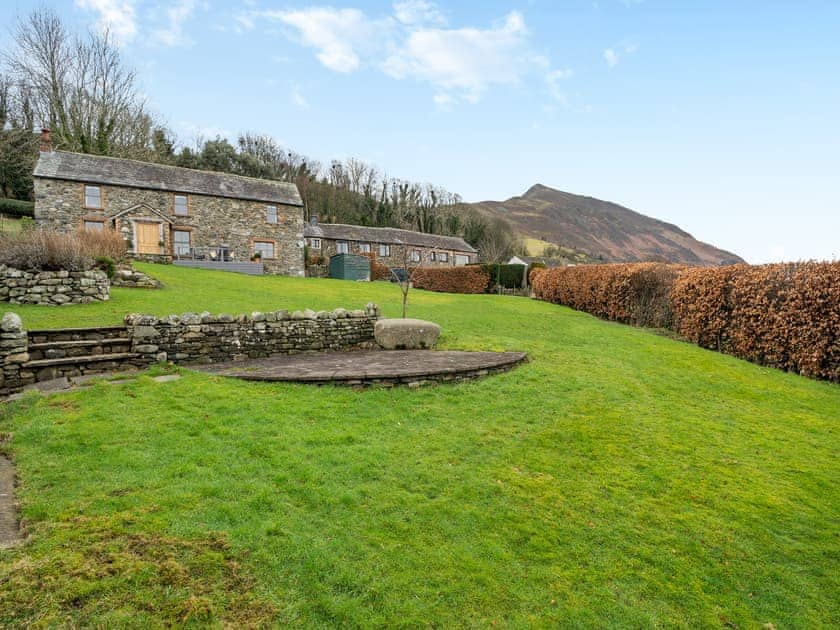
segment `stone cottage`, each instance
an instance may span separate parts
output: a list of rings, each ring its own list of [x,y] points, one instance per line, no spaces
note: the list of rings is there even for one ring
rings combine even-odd
[[[340,253],[365,254],[388,266],[402,266],[407,252],[409,262],[426,266],[460,266],[477,262],[477,251],[460,237],[443,236],[393,228],[368,227],[343,224],[322,224],[314,216],[306,226],[304,232],[310,257],[320,256],[327,258]]]
[[[37,225],[63,232],[85,229],[115,229],[124,237],[132,256],[141,259],[167,262],[175,258],[197,259],[211,262],[244,262],[252,259],[261,261],[267,273],[303,276],[304,217],[302,201],[294,184],[115,158],[50,150],[48,132],[44,131],[40,156],[34,171],[35,217]]]

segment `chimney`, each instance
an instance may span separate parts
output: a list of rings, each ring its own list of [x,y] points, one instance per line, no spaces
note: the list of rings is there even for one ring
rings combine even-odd
[[[40,152],[44,153],[48,153],[52,152],[52,145],[51,134],[50,129],[46,128],[42,128],[40,138]]]
[[[318,225],[318,215],[316,214],[311,214],[310,217],[310,226],[315,227],[319,226]]]

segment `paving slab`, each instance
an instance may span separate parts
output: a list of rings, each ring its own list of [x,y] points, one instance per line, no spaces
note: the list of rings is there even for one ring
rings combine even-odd
[[[479,352],[415,350],[369,351],[314,353],[306,353],[195,366],[191,368],[202,372],[248,380],[323,384],[328,383],[362,385],[380,383],[403,383],[411,385],[481,377],[491,373],[511,369],[528,358],[524,352]]]

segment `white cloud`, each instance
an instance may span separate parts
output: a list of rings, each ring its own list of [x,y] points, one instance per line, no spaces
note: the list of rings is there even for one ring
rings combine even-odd
[[[388,75],[398,79],[413,78],[427,81],[439,89],[439,95],[445,94],[452,98],[459,97],[471,102],[476,102],[489,85],[496,84],[511,84],[518,81],[528,61],[534,58],[527,53],[525,43],[527,32],[523,16],[515,11],[508,14],[501,23],[490,29],[465,28],[457,29],[422,28],[412,31],[401,46],[383,62],[382,68]]]
[[[303,110],[309,110],[309,103],[303,95],[299,86],[295,84],[292,88],[291,95],[290,97],[292,102],[298,109]]]
[[[279,21],[296,29],[303,44],[317,50],[316,57],[324,66],[336,72],[347,73],[360,68],[362,51],[370,48],[372,42],[376,42],[380,34],[376,32],[385,26],[380,23],[367,18],[361,10],[354,9],[310,8],[301,10],[283,11],[271,10],[254,13],[252,17],[257,17]]]
[[[136,13],[134,0],[75,0],[75,5],[84,10],[93,11],[99,14],[97,26],[112,33],[119,42],[124,43],[130,42],[137,35]]]
[[[570,69],[557,69],[546,74],[545,79],[549,92],[556,101],[563,104],[567,104],[567,97],[560,87],[560,83],[569,79],[573,76],[574,72]]]
[[[447,21],[445,17],[435,3],[424,0],[406,0],[401,2],[397,2],[393,4],[394,15],[400,23],[408,25],[422,24],[437,25],[441,26],[446,25]]]
[[[192,43],[184,35],[182,27],[183,22],[192,15],[198,5],[197,0],[180,0],[175,2],[167,9],[166,13],[168,21],[168,27],[154,31],[153,35],[158,42],[167,46],[176,46]]]
[[[624,55],[629,55],[635,53],[638,48],[636,44],[625,44],[619,48],[621,48],[620,52],[614,48],[607,48],[604,52],[604,58],[610,68],[617,66],[623,54]]]
[[[298,10],[255,10],[237,17],[238,23],[246,28],[253,28],[265,22],[278,22],[292,29],[291,36],[315,51],[316,58],[326,67],[336,72],[351,73],[365,66],[378,68],[393,79],[426,82],[434,88],[433,100],[439,108],[448,108],[458,102],[477,102],[490,86],[515,84],[528,74],[534,74],[553,84],[571,74],[568,70],[552,70],[550,60],[532,49],[529,42],[529,32],[522,14],[514,10],[488,28],[467,27],[447,28],[445,19],[435,3],[426,0],[404,0],[393,3],[391,15],[374,18],[355,8],[312,7]]]

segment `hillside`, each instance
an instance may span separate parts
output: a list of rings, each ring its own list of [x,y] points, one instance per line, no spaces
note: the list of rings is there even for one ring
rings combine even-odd
[[[15,462],[16,494],[26,526],[27,543],[0,552],[0,627],[494,627],[644,628],[648,627],[829,628],[840,618],[836,564],[839,487],[837,414],[840,387],[755,365],[629,326],[620,326],[546,302],[492,295],[458,295],[411,290],[409,314],[441,324],[443,349],[526,350],[531,360],[515,371],[467,383],[425,388],[344,388],[236,381],[181,368],[156,367],[132,381],[91,383],[90,389],[0,404],[0,450]],[[400,289],[389,283],[250,276],[161,265],[136,265],[165,283],[159,291],[115,287],[108,302],[60,307],[14,306],[29,328],[118,324],[126,313],[244,312],[379,304],[388,317],[400,314]],[[181,378],[160,382],[149,378],[175,371]]]
[[[502,202],[486,201],[468,205],[486,215],[502,217],[525,239],[538,239],[609,261],[622,262],[657,260],[711,266],[744,261],[736,255],[699,241],[676,226],[644,215],[614,203],[561,191],[538,184],[529,189],[525,194]]]

